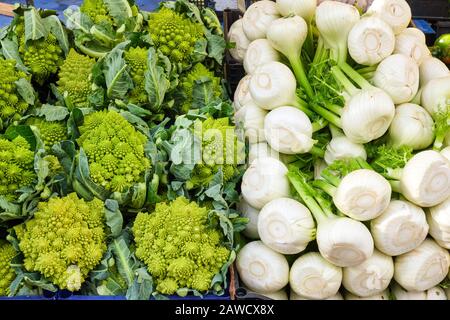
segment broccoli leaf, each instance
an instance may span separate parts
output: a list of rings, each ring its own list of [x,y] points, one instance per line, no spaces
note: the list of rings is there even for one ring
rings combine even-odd
[[[2,48],[2,53],[5,59],[11,59],[16,61],[16,65],[20,70],[27,71],[27,69],[23,63],[23,62],[19,54],[19,51],[17,42],[7,38],[5,38],[0,41],[0,44]]]
[[[69,30],[78,30],[84,33],[85,34],[89,34],[90,30],[93,25],[92,21],[89,18],[89,17],[81,12],[79,7],[77,6],[72,5],[67,8],[63,13],[65,18],[66,26]]]
[[[35,7],[31,7],[24,11],[25,29],[25,42],[28,42],[30,40],[37,40],[41,38],[47,38],[49,31],[46,27],[43,20],[38,12]]]
[[[25,101],[27,103],[31,105],[34,105],[35,99],[35,93],[33,88],[29,81],[23,78],[20,78],[19,80],[15,82],[17,89],[18,92]]]
[[[224,54],[226,46],[226,42],[223,36],[221,36],[213,34],[208,30],[207,34],[206,32],[206,36],[208,43],[208,57],[212,58],[220,65],[222,65],[224,57]]]
[[[109,13],[112,17],[117,25],[119,26],[125,23],[127,19],[127,18],[131,18],[133,14],[132,9],[128,1],[129,0],[103,0],[105,4],[108,9]]]
[[[41,108],[38,109],[37,114],[39,116],[44,116],[46,120],[50,122],[55,121],[61,121],[65,119],[69,114],[69,110],[65,107],[60,106],[56,106],[48,104],[44,104]]]
[[[54,15],[50,15],[44,19],[44,23],[48,26],[48,28],[52,34],[56,37],[60,46],[66,55],[68,54],[70,45],[69,42],[67,34],[61,22],[58,17]]]
[[[108,198],[105,202],[105,209],[106,223],[109,227],[111,231],[111,235],[114,237],[118,236],[122,230],[123,222],[123,218],[119,208],[117,201],[109,199]]]
[[[165,72],[163,67],[159,65],[159,59],[157,54],[154,48],[150,48],[148,51],[148,67],[145,73],[145,89],[148,94],[148,98],[151,105],[153,109],[157,109],[163,104],[164,98],[166,92],[170,86],[170,82]]]
[[[129,44],[129,41],[126,41],[116,46],[110,53],[105,56],[103,63],[104,67],[103,71],[107,88],[107,96],[110,98],[121,98],[127,93],[129,89],[132,89],[133,83],[131,78],[127,70],[127,65],[123,57],[124,48]]]

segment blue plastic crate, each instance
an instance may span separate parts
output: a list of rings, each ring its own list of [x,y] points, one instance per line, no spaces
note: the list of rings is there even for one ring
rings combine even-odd
[[[44,291],[44,294],[41,296],[33,296],[29,295],[25,296],[13,296],[15,297],[0,296],[0,300],[58,300],[58,293],[56,292]]]

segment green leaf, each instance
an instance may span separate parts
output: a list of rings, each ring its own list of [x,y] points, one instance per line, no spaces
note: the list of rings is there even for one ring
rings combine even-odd
[[[223,36],[215,35],[208,31],[206,34],[206,36],[208,43],[208,57],[212,58],[220,65],[222,65],[224,58],[224,54],[226,46],[226,42]]]
[[[105,81],[107,86],[107,96],[110,98],[122,98],[133,86],[133,82],[127,70],[127,65],[123,57],[124,48],[129,44],[129,40],[116,46],[110,53],[106,55],[103,62],[104,66],[103,72],[105,77]]]
[[[145,73],[145,89],[148,94],[148,98],[151,105],[153,109],[159,108],[162,104],[167,90],[170,86],[170,82],[167,76],[164,71],[164,68],[158,65],[158,57],[154,48],[150,48],[148,51],[148,67]]]
[[[211,104],[215,99],[213,87],[213,83],[209,77],[203,77],[195,81],[192,94],[192,108],[199,109],[207,106]]]
[[[64,14],[66,27],[70,30],[79,30],[85,34],[89,34],[90,30],[93,25],[93,24],[89,17],[81,12],[79,7],[77,6],[70,6],[62,13]]]
[[[197,41],[194,46],[193,59],[194,62],[200,62],[204,60],[208,55],[207,50],[208,43],[206,39],[201,39]]]
[[[17,42],[14,41],[8,38],[5,38],[0,41],[0,44],[2,48],[2,53],[5,59],[11,59],[16,61],[16,65],[18,66],[20,70],[25,71],[27,70],[19,54],[18,46]]]
[[[122,230],[123,224],[123,218],[118,205],[117,201],[109,199],[108,198],[105,202],[105,207],[106,223],[109,227],[111,231],[111,235],[114,237],[118,236]]]
[[[129,0],[103,0],[105,5],[108,9],[109,13],[113,18],[115,23],[119,26],[125,23],[127,19],[127,18],[131,18],[133,14],[132,9],[128,1]]]
[[[118,272],[125,280],[129,287],[134,280],[135,276],[134,270],[133,270],[135,262],[133,259],[132,254],[125,239],[122,236],[112,240],[111,244],[112,252],[114,255]]]
[[[30,40],[37,40],[41,38],[47,38],[49,30],[46,27],[43,20],[36,9],[37,8],[31,7],[24,11],[25,29],[25,42],[28,42]]]
[[[61,121],[65,119],[70,113],[68,109],[66,107],[50,105],[51,104],[45,104],[40,108],[38,110],[37,115],[40,116],[44,116],[46,120],[50,122],[55,121]]]
[[[33,131],[30,127],[31,126],[23,125],[20,125],[16,126],[9,126],[5,133],[5,135],[9,140],[13,140],[15,138],[20,135],[21,136],[26,139],[29,144],[30,144],[31,150],[35,150],[36,148],[36,138]]]
[[[0,221],[4,221],[17,219],[17,218],[21,217],[21,206],[17,204],[12,203],[7,200],[2,196],[0,196],[0,207],[2,210],[2,212],[0,212]]]
[[[135,271],[137,276],[132,284],[129,288],[125,297],[129,300],[149,300],[152,294],[153,290],[153,280],[151,276],[145,267],[141,267]]]
[[[25,101],[27,103],[30,105],[34,105],[35,99],[35,93],[33,88],[29,81],[23,78],[20,78],[19,80],[15,82],[17,89],[18,92]]]
[[[47,26],[49,30],[57,39],[60,46],[66,55],[68,54],[70,46],[67,34],[61,22],[57,16],[56,15],[52,15],[45,18],[44,22]]]

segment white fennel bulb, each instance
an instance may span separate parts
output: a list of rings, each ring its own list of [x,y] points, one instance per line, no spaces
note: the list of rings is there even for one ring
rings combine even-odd
[[[257,39],[266,38],[266,33],[271,22],[279,17],[279,14],[275,2],[266,0],[256,2],[249,6],[244,14],[243,19],[243,29],[248,39],[252,41]]]
[[[440,153],[448,160],[450,161],[450,146],[445,147],[444,149],[442,149]]]
[[[340,160],[359,157],[365,160],[367,159],[367,154],[365,149],[363,145],[353,142],[345,136],[339,136],[337,137],[333,137],[327,146],[325,151],[324,158],[325,162],[329,165],[335,161]]]
[[[394,265],[392,257],[386,255],[374,249],[373,255],[360,264],[352,267],[343,268],[343,278],[342,283],[345,289],[354,294],[361,297],[367,297],[382,293],[383,291],[387,289],[394,274]]]
[[[272,200],[284,197],[289,197],[290,190],[288,181],[286,174],[288,171],[286,166],[280,161],[276,159],[266,157],[254,160],[244,174],[242,180],[241,191],[244,198],[251,206],[257,209],[261,209],[265,205]]]
[[[359,21],[360,17],[357,8],[351,5],[335,1],[323,1],[317,8],[315,18],[317,27],[326,47],[330,49],[332,57],[337,63],[346,62],[347,52],[347,43],[348,35],[353,26]]]
[[[379,88],[372,87],[365,90],[361,90],[350,98],[345,105],[341,116],[342,128],[346,136],[353,142],[363,144],[378,138],[385,134],[389,127],[395,114],[395,106],[392,100],[388,94]]]
[[[244,69],[247,74],[253,74],[258,67],[266,63],[280,60],[280,56],[279,52],[272,47],[270,43],[267,39],[258,39],[251,42],[247,49],[243,65],[244,65]]]
[[[427,300],[427,295],[425,291],[408,291],[402,288],[399,284],[395,283],[391,286],[391,289],[392,293],[396,300]]]
[[[344,177],[339,184],[336,191],[333,196],[333,202],[340,211],[346,215],[356,220],[365,221],[373,219],[379,216],[388,207],[391,197],[392,190],[388,181],[378,173],[372,170],[364,169],[360,169],[351,172]]]
[[[435,135],[434,134],[434,123],[432,118],[424,108],[416,104],[406,103],[396,107],[394,118],[389,129],[389,140],[392,145],[397,148],[404,146],[408,146],[416,150],[425,149],[433,143]]]
[[[258,67],[251,78],[249,87],[251,95],[255,103],[262,108],[267,110],[271,110],[284,105],[292,105],[296,100],[296,90],[297,84],[295,76],[287,66],[279,62],[270,62]]]
[[[433,150],[427,150],[418,153],[409,160],[403,169],[400,184],[400,188],[403,195],[410,201],[422,207],[431,207],[437,205],[442,202],[450,196],[450,162],[438,152]]]
[[[445,77],[450,75],[450,71],[447,67],[444,62],[437,58],[429,56],[425,59],[420,66],[419,70],[420,74],[420,86],[424,86],[431,80],[440,78]]]
[[[317,252],[310,252],[299,257],[292,265],[290,270],[289,283],[292,291],[301,296],[310,299],[325,299],[336,295],[341,285],[342,277],[342,269],[328,262]]]
[[[430,239],[426,239],[420,246],[409,252],[395,258],[394,265],[394,277],[395,281],[408,291],[422,291],[430,289],[440,283],[447,275],[449,271],[450,261],[450,257],[449,252]]]
[[[344,217],[325,219],[323,222],[319,222],[316,233],[316,237],[320,253],[327,260],[336,266],[345,267],[357,265],[364,261],[372,255],[374,247],[374,243],[371,234],[365,225],[358,221]]]
[[[264,132],[266,140],[273,150],[285,154],[296,154],[309,152],[316,141],[312,139],[313,128],[308,116],[300,110],[294,107],[287,106],[283,106],[269,112],[265,118],[264,125]]]
[[[252,100],[251,95],[249,90],[249,86],[251,77],[250,75],[245,75],[239,82],[234,94],[233,105],[234,103],[234,110],[237,111],[242,108],[245,104],[250,103]]]
[[[450,198],[448,198],[443,202],[436,206],[426,209],[427,217],[427,221],[429,225],[429,233],[435,240],[439,245],[445,248],[450,250]]]
[[[345,293],[345,300],[390,300],[388,290],[386,290],[381,293],[366,297],[361,297],[348,292]]]
[[[250,164],[256,159],[265,157],[269,157],[277,159],[281,159],[279,153],[274,150],[265,142],[261,142],[259,143],[254,143],[249,145],[248,163]]]
[[[426,300],[447,300],[447,298],[446,293],[444,289],[438,286],[436,286],[432,288],[427,290],[426,293],[427,297]]]
[[[264,206],[259,213],[258,222],[258,233],[263,243],[272,249],[283,254],[295,254],[299,253],[305,249],[309,242],[315,238],[315,224],[309,209],[299,202],[289,198],[279,198],[271,201]]]
[[[417,28],[413,27],[409,27],[405,29],[400,33],[414,36],[417,40],[419,42],[426,43],[426,37],[424,33],[420,30]]]
[[[301,17],[309,23],[313,18],[316,10],[317,4],[317,0],[277,0],[276,2],[277,8],[279,12],[282,16],[289,16],[293,14]]]
[[[402,34],[397,35],[396,38],[394,53],[403,54],[410,57],[415,61],[419,67],[423,61],[431,55],[430,51],[424,42],[418,41],[417,37],[410,34],[400,33]]]
[[[368,16],[363,18],[354,25],[348,36],[348,47],[349,53],[353,60],[362,65],[366,65],[370,66],[375,65],[392,54],[395,47],[395,36],[390,26],[380,18]]]
[[[422,106],[434,117],[441,111],[447,112],[450,107],[450,75],[444,77],[438,78],[431,80],[424,86],[422,91],[421,98]]]
[[[328,165],[327,164],[325,161],[319,158],[315,160],[314,165],[314,179],[317,180],[323,180],[323,179],[321,175],[322,171],[326,169]]]
[[[302,296],[295,293],[295,291],[291,290],[290,293],[290,300],[344,300],[344,299],[341,293],[339,292],[332,296],[324,299],[310,299]]]
[[[403,54],[393,54],[382,61],[378,66],[375,72],[373,79],[374,85],[383,90],[390,95],[394,103],[397,104],[405,103],[411,101],[417,93],[419,85],[419,68],[413,59]]]
[[[281,254],[274,251],[265,245],[260,241],[254,241],[246,244],[239,252],[236,259],[236,267],[240,277],[240,280],[251,290],[264,294],[278,291],[285,287],[289,281],[289,266],[285,257]]]
[[[409,24],[412,16],[411,9],[408,3],[404,0],[374,0],[370,7],[367,9],[367,14],[376,16],[382,19],[391,26],[395,34],[401,33]]]
[[[423,242],[427,235],[429,229],[423,209],[409,202],[401,200],[392,200],[386,210],[378,217],[370,222],[370,229],[374,240],[375,246],[378,250],[390,256],[397,256],[408,252],[416,248]]]
[[[264,293],[263,295],[268,298],[272,300],[289,300],[288,297],[286,290],[279,290],[279,291],[268,293]]]
[[[249,140],[250,143],[256,143],[265,141],[264,130],[264,120],[268,112],[266,110],[262,109],[255,104],[254,104],[252,100],[235,113],[235,119],[236,125],[244,130],[245,137]]]
[[[239,62],[243,62],[248,47],[250,43],[250,41],[245,34],[243,30],[243,24],[242,19],[239,19],[233,23],[230,28],[228,34],[228,41],[235,44],[235,48],[230,48],[229,51],[232,57]]]
[[[260,238],[258,232],[258,224],[259,210],[254,208],[247,203],[242,197],[239,202],[237,208],[239,212],[240,212],[242,217],[250,219],[249,220],[249,221],[246,225],[245,229],[242,233],[247,237],[251,239],[258,239]]]

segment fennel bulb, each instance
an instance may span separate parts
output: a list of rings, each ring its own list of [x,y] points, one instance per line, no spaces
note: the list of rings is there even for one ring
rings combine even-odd
[[[315,299],[310,299],[302,296],[295,293],[295,291],[291,290],[290,293],[290,299],[288,300],[317,300]],[[336,294],[332,296],[325,299],[318,299],[321,300],[345,300],[340,292],[337,292]]]
[[[369,297],[381,293],[387,289],[394,274],[394,265],[392,257],[386,255],[374,249],[373,255],[360,264],[352,267],[343,268],[343,279],[342,281],[344,288],[355,295],[362,297]]]
[[[439,286],[436,286],[426,291],[426,296],[427,294],[426,300],[447,300],[447,298],[445,290]]]
[[[337,160],[341,160],[351,158],[355,158],[359,157],[365,160],[367,159],[367,154],[365,149],[362,144],[358,144],[353,142],[345,136],[336,136],[338,137],[333,137],[326,147],[324,158],[325,162],[329,165]]]
[[[267,39],[258,39],[251,42],[247,49],[243,65],[244,65],[244,69],[247,74],[253,74],[258,67],[266,63],[280,60],[280,56],[277,50],[275,50]]]
[[[249,149],[248,159],[248,163],[251,164],[254,160],[258,158],[269,157],[274,158],[279,160],[281,158],[280,157],[279,153],[274,150],[265,142],[259,142],[261,143],[256,143],[250,144]]]
[[[450,75],[450,72],[446,65],[440,59],[433,57],[426,57],[420,66],[419,70],[420,76],[420,86],[423,87],[430,81],[434,79],[445,77]]]
[[[298,295],[310,299],[326,299],[337,294],[341,285],[342,277],[342,269],[328,262],[317,252],[310,252],[301,256],[295,260],[290,269],[289,282],[292,291]]]
[[[392,54],[395,47],[395,36],[390,26],[379,17],[364,17],[353,26],[348,36],[348,47],[349,53],[353,60],[362,65],[370,66],[375,65]]]
[[[236,267],[240,277],[240,280],[251,290],[264,294],[278,291],[285,287],[289,281],[289,266],[285,257],[281,254],[274,251],[265,245],[260,241],[254,241],[246,244],[239,252],[236,259]]]
[[[426,209],[427,217],[427,221],[429,225],[429,233],[442,248],[450,249],[450,198],[448,198],[443,202],[436,206]]]
[[[372,296],[364,297],[360,297],[348,292],[345,293],[345,300],[390,300],[388,290],[386,290],[381,293]]]
[[[251,239],[260,239],[258,232],[258,224],[259,210],[252,207],[242,198],[241,197],[240,201],[237,206],[238,211],[240,212],[242,217],[250,219],[249,220],[249,221],[246,225],[245,229],[242,233],[247,237]]]
[[[446,158],[446,159],[450,161],[450,146],[448,146],[446,147],[439,152]]]
[[[246,104],[251,102],[252,100],[251,95],[249,89],[249,85],[251,77],[250,75],[246,75],[240,80],[236,89],[234,95],[233,103],[235,112],[236,112],[240,109]]]
[[[279,62],[269,62],[257,68],[251,78],[249,88],[251,95],[255,103],[262,108],[268,110],[272,110],[278,107],[286,105],[295,105],[297,100],[296,93],[296,87],[297,85],[295,77],[291,70],[285,65]]]
[[[391,26],[395,34],[401,33],[409,25],[412,16],[411,9],[408,3],[404,0],[374,0],[368,9],[366,14],[376,16],[382,19]]]
[[[314,165],[314,179],[317,180],[323,180],[321,174],[327,167],[327,163],[323,160],[319,158],[315,160]]]
[[[347,43],[348,35],[353,26],[359,21],[360,17],[358,10],[353,6],[339,2],[333,1],[324,1],[317,7],[315,16],[316,24],[320,34],[324,41],[325,47],[331,50],[331,56],[338,64],[343,63],[347,60]]]
[[[277,0],[276,2],[277,8],[280,14],[285,17],[289,16],[293,14],[302,17],[306,22],[310,23],[314,17],[317,5],[317,0]]]
[[[273,300],[289,300],[285,289],[278,291],[269,293],[265,293],[263,294],[264,296],[269,298]]]
[[[321,196],[319,192],[311,187],[305,177],[295,172],[289,172],[287,176],[290,182],[308,208],[310,209],[317,223],[316,238],[318,247],[321,254],[326,260],[337,266],[343,267],[354,266],[360,264],[372,255],[374,247],[372,236],[366,226],[361,222],[345,217],[336,216],[331,209],[331,204]]]
[[[417,93],[419,85],[419,68],[413,59],[403,54],[393,54],[385,59],[378,65],[373,78],[373,82],[378,88],[382,89],[389,94],[395,104],[405,103],[411,101]]]
[[[280,17],[275,3],[273,1],[263,0],[254,3],[248,7],[244,14],[243,19],[243,28],[244,32],[249,40],[252,41],[258,39],[265,38],[268,29],[271,22],[276,19]]]
[[[391,288],[392,293],[396,300],[427,300],[427,296],[425,291],[407,291],[404,289],[398,284],[394,282],[394,283]]]
[[[398,148],[403,146],[407,146],[417,150],[425,149],[433,143],[435,135],[434,134],[434,123],[432,118],[424,108],[416,104],[406,103],[396,107],[394,118],[389,129],[389,141],[393,147]]]
[[[449,252],[441,247],[432,240],[430,239],[425,239],[420,246],[409,252],[395,258],[394,265],[394,277],[395,281],[408,291],[422,291],[427,290],[439,284],[447,275],[449,271],[450,261],[450,257]]]
[[[312,139],[313,127],[309,119],[305,113],[295,107],[283,106],[269,112],[265,118],[264,123],[264,130],[265,138],[273,150],[285,154],[293,154],[306,153],[310,151],[316,141]]]
[[[426,37],[424,33],[420,30],[417,28],[413,27],[409,27],[405,29],[400,33],[410,35],[415,37],[418,42],[426,43]]]
[[[397,34],[396,39],[394,53],[403,54],[410,57],[415,61],[419,67],[423,61],[428,57],[432,55],[431,54],[426,44],[418,40],[416,36],[406,33],[402,33],[398,35]]]
[[[447,76],[430,80],[423,88],[421,96],[422,105],[435,119],[440,112],[449,113],[450,105],[450,75]]]
[[[286,174],[288,170],[282,162],[276,159],[266,157],[254,160],[244,174],[242,179],[241,190],[243,196],[247,203],[256,209],[260,209],[269,202],[275,199],[285,197],[289,197],[289,183]]]
[[[258,221],[258,234],[265,245],[278,252],[284,254],[295,254],[299,253],[305,249],[309,242],[315,238],[315,224],[309,209],[302,204],[295,200],[287,198],[278,198],[267,203],[260,211]]]
[[[235,44],[235,47],[229,49],[230,54],[235,60],[239,62],[243,62],[248,47],[250,43],[250,41],[245,34],[243,28],[243,24],[242,19],[239,19],[233,23],[230,28],[228,34],[228,41]]]
[[[300,86],[302,87],[309,98],[313,98],[314,94],[311,87],[305,72],[301,58],[302,47],[307,37],[308,31],[308,26],[304,19],[298,16],[288,17],[282,18],[272,21],[267,32],[267,39],[273,48],[274,48],[283,54],[289,61],[291,67]]]
[[[267,111],[258,107],[252,100],[235,113],[235,119],[236,125],[244,130],[244,134],[250,143],[256,143],[265,141],[264,130],[264,120],[267,114]]]
[[[375,246],[378,250],[390,256],[397,256],[408,252],[418,247],[425,239],[429,229],[423,209],[409,202],[402,200],[392,200],[386,210],[378,217],[370,222],[370,229],[374,240]]]

